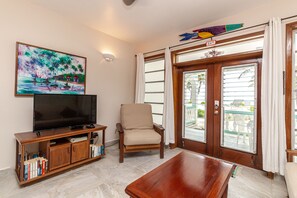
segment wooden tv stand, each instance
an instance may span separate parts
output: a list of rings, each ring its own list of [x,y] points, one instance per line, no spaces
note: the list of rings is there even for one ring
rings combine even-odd
[[[64,128],[45,130],[41,131],[39,136],[32,132],[15,133],[16,143],[16,162],[15,169],[19,185],[24,185],[47,177],[51,175],[65,171],[80,165],[88,163],[102,158],[105,154],[105,131],[108,126],[98,125],[96,123],[95,128],[87,128],[72,130],[68,128]],[[26,147],[32,147],[32,144],[35,149],[37,148],[40,157],[42,155],[43,158],[38,158],[39,159],[46,159],[48,165],[47,170],[39,176],[35,176],[29,179],[24,174],[25,170],[27,174],[28,166],[28,161],[25,162],[25,158],[27,158]],[[99,136],[102,137],[101,148],[103,152],[99,153],[100,149],[97,150],[96,156],[94,155],[94,151],[92,151],[90,142],[92,138],[91,133],[103,133]],[[79,136],[86,136],[88,139],[77,142],[71,142],[66,138],[77,137]],[[33,168],[36,167],[34,163]],[[37,161],[37,158],[33,159]],[[42,167],[42,162],[40,164]]]

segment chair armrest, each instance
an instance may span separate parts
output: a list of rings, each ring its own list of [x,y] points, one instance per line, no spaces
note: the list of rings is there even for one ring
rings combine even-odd
[[[164,133],[164,131],[165,129],[160,125],[158,125],[154,123],[153,127],[155,131],[161,135],[162,137]]]
[[[118,132],[120,133],[124,133],[123,127],[122,127],[121,123],[117,123],[116,126]]]
[[[297,158],[297,150],[289,150],[288,148],[287,153],[287,161],[289,162],[293,162],[294,160],[295,155]]]

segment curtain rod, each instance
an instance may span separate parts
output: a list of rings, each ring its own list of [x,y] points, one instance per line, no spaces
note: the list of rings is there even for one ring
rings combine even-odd
[[[213,36],[214,37],[205,38],[201,39],[188,42],[175,45],[169,47],[169,49],[181,46],[190,44],[200,41],[212,38],[218,36],[226,35],[232,33],[241,31],[254,28],[256,27],[265,26],[263,25],[267,25],[270,23],[268,22],[264,23],[263,23],[248,27],[244,28],[241,28],[233,31],[227,32],[217,35]],[[160,49],[147,52],[144,53],[144,55],[160,51],[163,51],[167,48],[162,48]],[[284,17],[286,18],[281,18],[281,21],[286,20],[297,17],[297,15],[292,15],[294,16]]]

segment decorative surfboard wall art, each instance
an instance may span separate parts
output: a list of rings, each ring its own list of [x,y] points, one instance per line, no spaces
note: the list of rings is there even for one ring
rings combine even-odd
[[[209,27],[193,30],[193,32],[191,33],[184,33],[178,36],[183,37],[179,40],[182,41],[186,41],[192,39],[201,39],[210,38],[217,35],[227,32],[233,31],[242,27],[243,27],[243,23],[239,23],[241,24],[231,24],[216,26]]]

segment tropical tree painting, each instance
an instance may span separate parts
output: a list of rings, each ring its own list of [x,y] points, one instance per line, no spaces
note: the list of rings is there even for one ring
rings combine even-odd
[[[16,68],[17,72],[16,77],[16,95],[49,94],[85,94],[86,61],[86,58],[42,48],[21,43],[17,43],[17,61]]]

